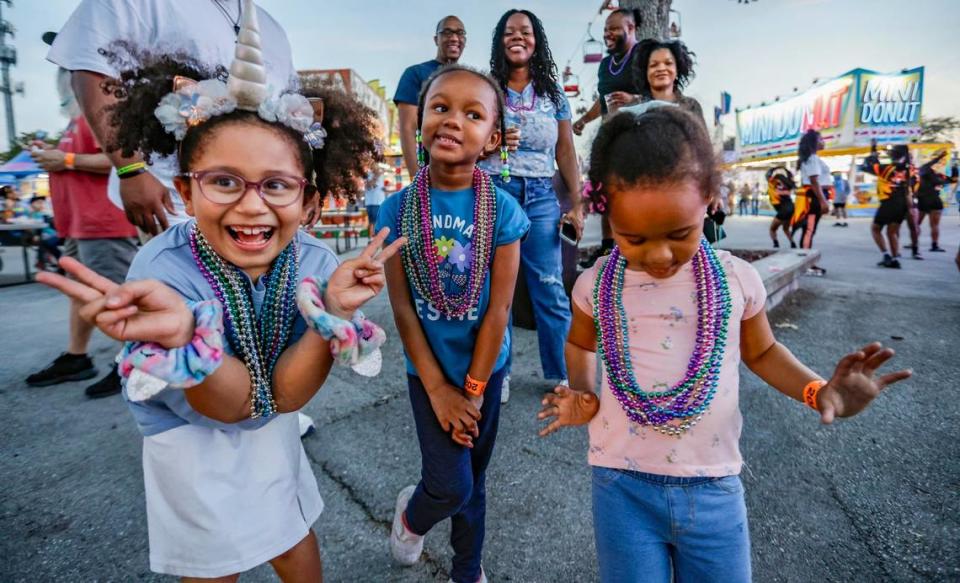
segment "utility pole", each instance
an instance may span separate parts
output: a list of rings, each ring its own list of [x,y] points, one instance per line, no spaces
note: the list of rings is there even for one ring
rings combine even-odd
[[[11,147],[15,146],[17,137],[14,118],[13,103],[13,93],[23,94],[24,90],[23,85],[19,84],[15,87],[11,84],[10,75],[10,68],[17,64],[17,55],[15,47],[6,43],[7,34],[13,39],[15,32],[13,25],[2,17],[2,8],[4,3],[11,7],[13,6],[13,0],[0,0],[0,91],[4,96],[4,100],[8,141]]]

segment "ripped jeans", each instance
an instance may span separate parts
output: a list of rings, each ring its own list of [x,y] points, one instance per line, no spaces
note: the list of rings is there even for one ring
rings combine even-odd
[[[558,200],[550,178],[513,177],[509,183],[504,183],[498,175],[492,178],[496,186],[508,193],[518,200],[531,223],[530,231],[521,244],[521,263],[532,303],[538,336],[540,358],[544,379],[558,380],[567,378],[564,349],[572,318],[569,302],[563,285],[559,228],[561,212]],[[512,349],[507,365],[508,372],[512,363]]]

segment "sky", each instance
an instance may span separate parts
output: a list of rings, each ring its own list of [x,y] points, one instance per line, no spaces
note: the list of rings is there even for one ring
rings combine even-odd
[[[742,6],[733,0],[674,0],[673,7],[680,13],[683,40],[697,55],[696,77],[685,93],[698,99],[709,117],[723,89],[732,94],[734,108],[754,105],[811,85],[814,79],[833,77],[858,67],[887,72],[925,65],[924,116],[960,116],[960,2],[953,0],[763,0]],[[582,64],[581,41],[592,19],[594,36],[601,39],[603,20],[595,17],[601,0],[492,0],[461,2],[446,0],[258,0],[286,29],[292,45],[295,65],[300,69],[351,68],[366,80],[380,79],[391,95],[405,66],[431,59],[435,52],[432,37],[436,21],[451,12],[461,17],[469,34],[462,62],[487,68],[493,29],[502,12],[513,7],[529,9],[542,18],[558,69],[570,62],[574,71],[581,71],[581,86],[588,91],[595,87],[596,66]],[[59,29],[79,2],[75,0],[14,0],[12,9],[2,3],[3,17],[14,25],[19,62],[11,74],[14,83],[23,82],[26,94],[13,97],[17,132],[42,129],[57,134],[67,123],[58,113],[54,66],[45,60],[47,46],[39,39],[44,31]],[[6,141],[5,117],[0,116]],[[725,124],[733,128],[732,115]]]

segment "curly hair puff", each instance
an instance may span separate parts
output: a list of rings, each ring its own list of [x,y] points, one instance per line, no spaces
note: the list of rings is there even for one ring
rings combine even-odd
[[[506,92],[510,74],[510,66],[506,59],[506,52],[504,46],[504,38],[506,25],[509,18],[515,14],[522,14],[528,17],[532,25],[535,43],[535,49],[529,62],[529,68],[535,94],[539,96],[548,96],[557,109],[561,108],[564,98],[560,90],[557,70],[542,23],[535,14],[527,10],[511,9],[504,13],[498,22],[493,33],[490,63],[490,74],[499,84],[504,93]]]
[[[593,143],[590,156],[589,180],[591,184],[588,195],[593,207],[605,212],[609,207],[607,199],[612,184],[617,189],[642,185],[675,183],[690,179],[696,182],[705,199],[712,199],[719,190],[721,175],[715,154],[704,124],[693,115],[677,107],[664,106],[651,109],[640,115],[629,112],[622,112],[615,115],[601,127]]]
[[[178,142],[172,134],[166,132],[153,113],[162,97],[172,91],[174,77],[180,75],[197,81],[214,78],[226,81],[227,71],[222,67],[210,70],[185,54],[154,54],[137,48],[126,42],[117,42],[102,52],[113,66],[122,71],[117,79],[107,79],[102,89],[119,100],[107,109],[114,132],[114,140],[107,148],[121,151],[124,156],[131,156],[136,152],[143,152],[146,158],[176,154],[180,170],[186,172],[219,127],[232,123],[259,124],[275,131],[295,149],[305,177],[311,182],[308,194],[318,191],[322,197],[329,195],[354,202],[359,193],[356,177],[363,177],[371,165],[381,161],[383,148],[377,134],[375,113],[342,91],[330,86],[313,86],[302,92],[307,97],[321,97],[324,101],[324,118],[322,124],[327,133],[326,146],[312,152],[300,133],[282,124],[266,122],[255,113],[239,110],[213,118],[188,130],[182,141]]]
[[[696,54],[688,49],[684,43],[678,40],[666,41],[655,39],[645,39],[638,44],[638,55],[634,63],[635,70],[634,74],[638,84],[638,93],[647,99],[652,99],[652,92],[648,79],[648,68],[653,52],[664,48],[670,51],[676,64],[677,74],[674,83],[674,89],[679,95],[695,76],[694,68]]]

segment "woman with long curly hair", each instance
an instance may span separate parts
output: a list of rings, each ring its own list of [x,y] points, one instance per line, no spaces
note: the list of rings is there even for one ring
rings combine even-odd
[[[794,233],[797,229],[802,231],[800,247],[804,249],[810,249],[821,217],[828,211],[827,191],[824,185],[824,176],[830,176],[829,169],[816,153],[824,147],[824,142],[818,130],[810,129],[801,137],[798,147],[798,159],[797,166],[801,175],[801,187],[797,192],[791,226]],[[814,266],[810,269],[816,274],[822,275],[826,271],[818,266]]]
[[[493,157],[481,163],[481,167],[493,176],[495,184],[518,200],[532,224],[529,234],[521,246],[521,259],[537,326],[541,362],[544,378],[560,381],[568,378],[564,355],[564,343],[572,317],[562,281],[560,227],[565,223],[572,225],[578,240],[582,230],[583,219],[579,201],[580,175],[573,140],[570,106],[558,82],[557,69],[540,19],[529,10],[508,10],[500,19],[493,34],[490,63],[491,74],[506,94],[506,126],[521,128],[519,149],[511,155],[506,168],[503,160]],[[552,180],[557,166],[570,198],[570,210],[562,215]],[[501,398],[505,403],[510,394],[506,381]]]
[[[638,93],[643,101],[657,100],[673,103],[695,115],[699,121],[703,121],[702,108],[697,100],[683,95],[682,91],[694,77],[695,54],[680,41],[663,41],[655,39],[647,39],[640,42],[638,49],[639,53],[635,63],[638,70],[634,77],[639,81]]]

